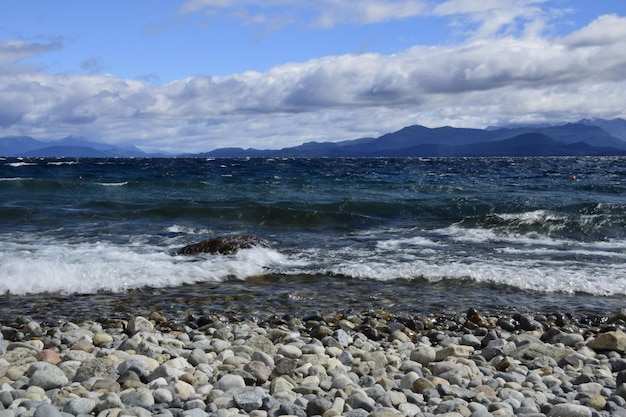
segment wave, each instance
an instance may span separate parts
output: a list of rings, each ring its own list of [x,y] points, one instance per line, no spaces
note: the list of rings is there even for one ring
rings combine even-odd
[[[19,295],[53,292],[65,294],[95,293],[99,291],[121,292],[146,287],[158,288],[173,287],[200,282],[220,282],[230,279],[243,279],[267,273],[267,269],[274,264],[286,262],[284,256],[273,250],[257,248],[243,250],[232,256],[222,256],[190,257],[172,256],[163,247],[129,246],[98,242],[94,243],[64,244],[50,242],[37,244],[21,243],[9,244],[7,249],[0,252],[0,262],[2,269],[0,284],[0,293],[7,293]]]
[[[626,241],[597,242],[593,244],[559,239],[529,239],[521,237],[498,238],[489,230],[468,230],[457,226],[441,229],[393,229],[367,230],[337,239],[297,246],[281,241],[275,242],[274,249],[256,248],[241,251],[234,255],[171,256],[173,249],[188,243],[188,237],[213,234],[211,230],[175,224],[164,229],[165,236],[136,236],[121,240],[103,235],[98,239],[69,234],[64,239],[38,234],[25,233],[2,236],[4,244],[0,252],[0,292],[20,295],[51,292],[70,294],[74,293],[121,292],[147,287],[159,288],[176,287],[202,282],[222,282],[233,279],[244,280],[267,274],[285,276],[325,276],[332,280],[352,279],[390,282],[395,280],[415,281],[416,285],[444,282],[475,282],[542,293],[589,294],[600,296],[626,294]]]
[[[116,187],[125,186],[129,184],[129,182],[127,181],[124,181],[120,182],[112,182],[96,183],[99,185],[107,187]]]
[[[468,217],[456,223],[457,226],[471,230],[484,230],[500,236],[516,236],[521,235],[534,239],[544,237],[571,239],[578,241],[599,241],[614,238],[626,238],[626,204],[601,204],[593,203],[562,208],[558,211],[544,209],[511,213],[491,213],[483,215]]]
[[[0,178],[0,181],[32,181],[33,179],[33,178],[15,177],[2,177],[4,178]]]
[[[69,165],[75,165],[79,163],[78,161],[48,161],[47,164],[48,165],[56,166]]]
[[[4,165],[17,168],[27,166],[34,166],[38,165],[37,163],[25,162],[11,162]]]

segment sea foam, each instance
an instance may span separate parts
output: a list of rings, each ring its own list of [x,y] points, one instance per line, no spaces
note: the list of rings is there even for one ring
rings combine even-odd
[[[21,295],[47,292],[72,293],[95,293],[100,291],[123,292],[132,289],[146,287],[163,288],[198,282],[219,282],[229,279],[241,279],[264,274],[271,265],[283,263],[283,255],[270,249],[260,248],[246,249],[232,256],[212,255],[193,257],[171,256],[170,249],[161,247],[127,246],[98,242],[94,243],[66,244],[49,242],[49,244],[11,243],[0,254],[0,263],[3,267],[0,293],[8,293]]]

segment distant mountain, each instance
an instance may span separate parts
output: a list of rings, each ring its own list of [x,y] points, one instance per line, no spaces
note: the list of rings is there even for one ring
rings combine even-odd
[[[626,141],[626,120],[619,118],[611,120],[599,119],[584,119],[579,122],[580,123],[592,126],[596,126],[601,128],[612,135]]]
[[[152,156],[133,146],[121,146],[92,142],[84,138],[76,137],[68,137],[55,141],[41,141],[25,136],[19,137],[10,137],[0,138],[0,156],[13,157],[146,157]]]
[[[110,149],[100,150],[85,146],[49,146],[46,147],[25,152],[19,155],[23,157],[88,157],[92,158],[113,157],[144,157],[148,155],[144,153],[130,152],[118,149]]]
[[[626,140],[619,136],[622,128],[626,134],[626,121],[619,119],[610,121],[595,119],[559,125],[519,126],[482,129],[455,128],[451,127],[429,128],[417,125],[406,127],[398,131],[375,138],[365,138],[339,142],[309,142],[298,146],[276,150],[267,150],[232,148],[224,148],[195,155],[205,157],[395,157],[502,156],[539,156],[626,155]],[[599,123],[611,129],[613,134],[593,123]]]
[[[49,144],[45,142],[41,142],[36,140],[31,137],[25,136],[21,136],[17,137],[5,137],[0,139],[0,156],[16,156],[29,151],[48,145]]]
[[[431,128],[417,125],[411,126],[374,138],[368,137],[337,142],[309,142],[289,148],[260,150],[251,148],[222,148],[202,153],[177,155],[181,157],[308,157],[438,157],[489,156],[569,156],[626,155],[626,119],[584,119],[576,123],[526,126],[516,125],[476,129],[447,127]],[[172,155],[148,154],[133,146],[122,146],[93,142],[81,137],[68,137],[55,141],[40,141],[27,136],[0,137],[0,156],[13,157],[167,157]]]

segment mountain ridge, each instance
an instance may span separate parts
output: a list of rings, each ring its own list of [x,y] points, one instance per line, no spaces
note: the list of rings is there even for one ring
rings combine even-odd
[[[132,145],[113,145],[89,141],[85,138],[70,136],[54,141],[41,141],[28,136],[15,136],[0,138],[0,156],[10,157],[223,157],[425,157],[502,156],[573,156],[626,155],[626,119],[583,119],[578,122],[549,125],[488,127],[484,129],[458,128],[447,126],[432,128],[419,125],[407,126],[397,131],[384,134],[378,137],[366,137],[335,142],[307,142],[296,146],[279,149],[229,148],[219,148],[207,152],[172,155],[158,154],[149,154]]]
[[[391,157],[452,157],[475,156],[577,156],[626,155],[626,120],[622,119],[607,120],[597,119],[605,128],[595,125],[591,118],[580,122],[545,126],[521,126],[480,129],[445,127],[431,128],[418,125],[407,126],[395,132],[388,133],[375,138],[363,138],[339,142],[308,142],[297,146],[275,150],[267,150],[235,148],[223,148],[212,151],[188,156],[215,157]],[[624,136],[608,133],[607,128],[619,134],[622,124]]]

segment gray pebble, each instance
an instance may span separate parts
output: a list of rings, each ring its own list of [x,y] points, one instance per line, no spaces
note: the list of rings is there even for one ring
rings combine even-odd
[[[230,375],[228,374],[221,377],[217,383],[216,388],[222,391],[226,391],[232,388],[240,388],[245,387],[245,382],[242,376],[236,375]]]
[[[49,390],[54,388],[58,388],[68,384],[69,380],[62,370],[56,366],[46,362],[36,362],[28,369],[27,374],[30,378],[30,384],[40,387],[45,390]]]
[[[560,404],[554,405],[550,411],[547,415],[549,417],[592,417],[592,412],[590,408],[581,405],[575,404],[564,403]]]
[[[75,398],[66,403],[63,408],[63,412],[65,412],[73,415],[86,414],[90,414],[95,407],[95,401],[89,398]]]

